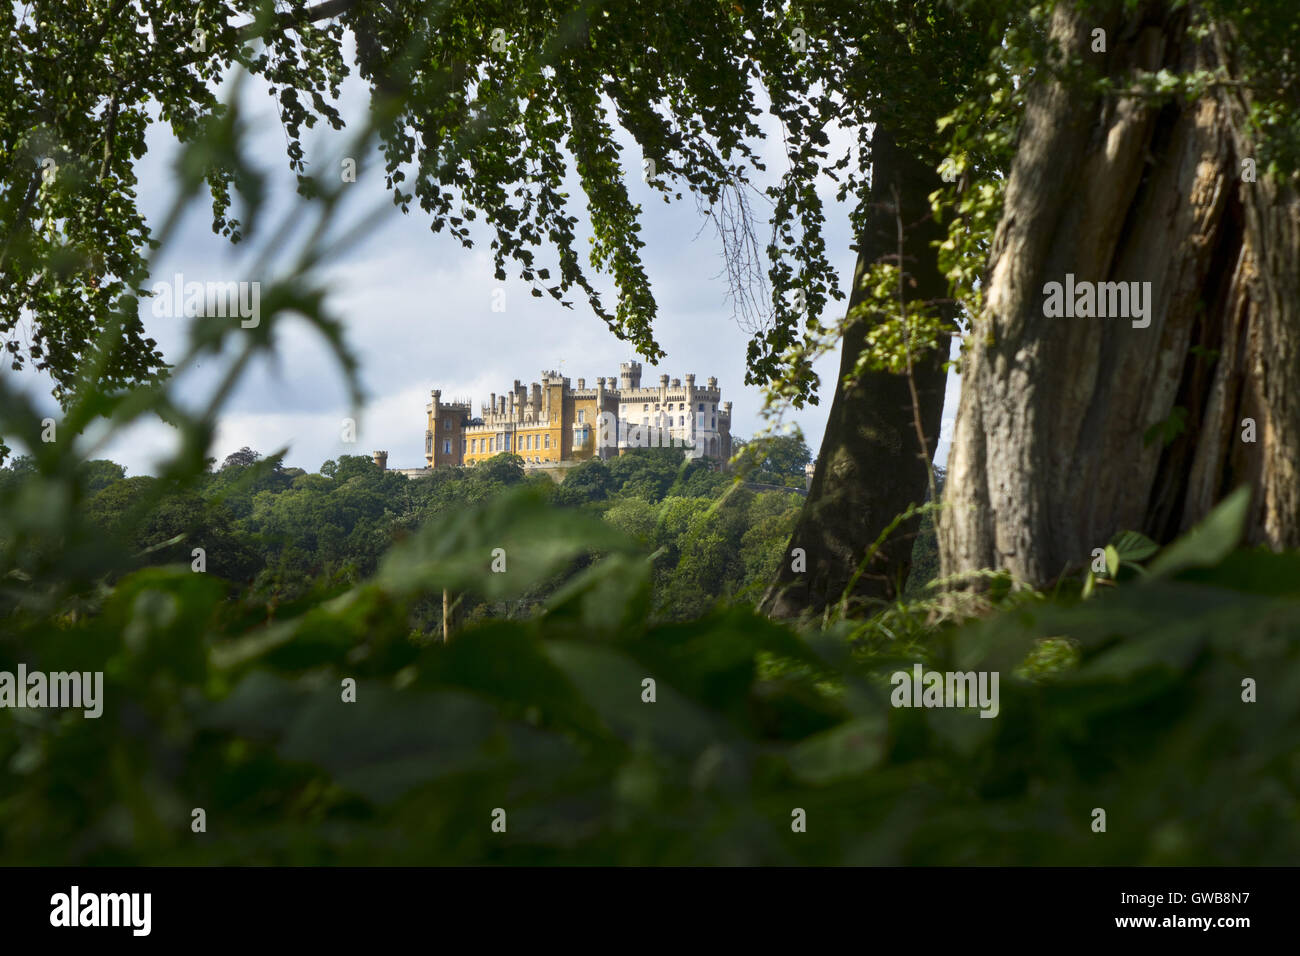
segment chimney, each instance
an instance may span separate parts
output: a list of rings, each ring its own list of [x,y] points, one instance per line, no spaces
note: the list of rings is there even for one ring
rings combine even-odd
[[[681,387],[681,381],[678,377],[672,380],[672,387],[677,388]]]
[[[497,400],[496,393],[492,392],[490,395],[490,408],[492,413],[495,414],[497,407]]]
[[[707,387],[712,390],[716,390],[717,386],[717,378],[712,376],[707,379]]]
[[[539,414],[542,406],[541,387],[539,383],[535,382],[531,384],[531,402],[535,414]]]
[[[585,378],[577,378],[577,389],[585,389]]]
[[[387,471],[387,466],[388,452],[385,450],[377,450],[373,452],[373,459],[376,466],[382,471]]]
[[[660,376],[660,388],[666,389],[669,385],[670,380],[668,374],[664,374]]]

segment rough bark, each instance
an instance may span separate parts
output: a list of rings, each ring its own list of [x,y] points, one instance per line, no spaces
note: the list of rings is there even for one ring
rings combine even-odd
[[[946,348],[921,359],[914,371],[927,446],[923,459],[913,420],[913,406],[906,376],[883,373],[866,373],[849,390],[843,387],[843,377],[853,369],[864,344],[869,318],[851,324],[843,337],[840,371],[809,495],[792,534],[778,579],[763,601],[765,611],[780,618],[818,612],[840,600],[873,543],[896,516],[927,499],[927,463],[933,457],[944,397]],[[928,195],[942,185],[931,164],[899,148],[891,133],[878,124],[872,140],[872,208],[859,241],[859,256],[849,306],[851,312],[862,299],[856,279],[875,261],[898,254],[897,219],[892,191],[897,188],[905,231],[904,268],[917,283],[906,290],[909,301],[931,301],[945,297],[948,291],[932,245],[940,231],[928,216]],[[850,599],[893,599],[906,581],[918,522],[914,518],[896,529],[856,583]],[[805,552],[806,570],[796,572],[792,554],[797,547]]]
[[[1297,265],[1300,261],[1300,205],[1294,191],[1263,181],[1243,183],[1241,160],[1251,156],[1242,88],[1222,85],[1193,103],[1170,103],[1132,96],[1097,96],[1075,83],[1042,81],[1030,94],[990,260],[987,305],[971,337],[940,525],[941,559],[945,575],[993,567],[1040,585],[1084,563],[1119,530],[1137,530],[1164,542],[1190,527],[1226,494],[1243,483],[1255,489],[1250,538],[1275,547],[1300,545],[1300,333]],[[1189,36],[1187,10],[1151,2],[1100,23],[1061,5],[1050,30],[1062,47],[1120,80],[1137,69],[1181,72],[1224,65],[1232,74],[1231,39],[1221,26],[1204,41]],[[1150,281],[1153,300],[1150,326],[1139,329],[1123,318],[1045,318],[1044,283],[1063,281],[1067,273],[1088,281]],[[1176,406],[1186,410],[1185,430],[1170,443],[1146,438],[1151,427],[1171,419]],[[1106,27],[1109,52],[1089,55],[1091,29]],[[1242,442],[1242,420],[1257,422],[1258,443]]]

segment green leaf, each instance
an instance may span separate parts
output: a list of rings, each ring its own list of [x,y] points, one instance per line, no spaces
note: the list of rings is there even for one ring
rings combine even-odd
[[[1151,562],[1149,569],[1153,576],[1167,576],[1187,568],[1213,567],[1223,561],[1241,540],[1251,501],[1249,488],[1244,486],[1235,491],[1214,508],[1206,518],[1185,535],[1170,545]]]
[[[888,726],[883,714],[854,719],[824,732],[809,737],[790,750],[788,758],[791,769],[799,779],[812,784],[825,784],[864,774],[878,765],[887,750]]]
[[[1119,557],[1114,566],[1117,568],[1120,561],[1130,564],[1144,560],[1159,551],[1159,545],[1146,536],[1134,531],[1125,531],[1119,533],[1112,538],[1111,544]]]

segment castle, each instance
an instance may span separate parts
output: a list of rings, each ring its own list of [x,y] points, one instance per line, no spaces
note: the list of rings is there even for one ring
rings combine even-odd
[[[710,377],[705,385],[697,388],[693,373],[680,380],[662,374],[658,385],[642,386],[640,362],[621,363],[619,379],[599,377],[592,388],[580,377],[575,388],[556,371],[544,372],[541,381],[525,386],[515,379],[511,390],[499,396],[494,392],[475,418],[469,400],[442,401],[440,390],[432,390],[426,413],[425,457],[428,469],[446,465],[473,465],[503,453],[517,454],[530,468],[597,457],[609,458],[635,447],[683,446],[691,456],[726,460],[731,454],[731,402],[722,403],[716,377]]]

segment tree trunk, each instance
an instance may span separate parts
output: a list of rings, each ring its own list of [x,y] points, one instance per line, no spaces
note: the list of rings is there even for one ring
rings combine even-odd
[[[915,429],[913,405],[906,376],[868,372],[846,391],[842,380],[854,367],[864,345],[869,318],[851,324],[844,335],[839,376],[809,494],[788,545],[777,581],[762,601],[765,612],[781,618],[819,612],[840,600],[877,537],[901,512],[927,499],[927,466],[933,455],[944,398],[946,346],[917,362],[914,372],[926,445],[924,455]],[[895,214],[893,192],[897,187],[905,227],[903,267],[916,282],[906,290],[910,301],[930,301],[945,298],[948,290],[931,244],[941,233],[929,215],[929,194],[942,185],[933,165],[899,148],[891,133],[878,124],[872,138],[872,205],[859,245],[854,287],[849,300],[850,313],[862,299],[857,280],[875,261],[898,254],[898,218]],[[915,518],[895,529],[855,585],[851,599],[891,599],[901,591],[910,568],[912,548],[918,522]],[[807,569],[802,571],[794,549],[803,549]]]
[[[1300,545],[1300,321],[1300,206],[1293,191],[1265,181],[1244,182],[1242,160],[1253,157],[1246,129],[1247,102],[1240,86],[1220,86],[1191,103],[1100,95],[1046,78],[1029,95],[1020,140],[990,258],[986,307],[971,336],[940,524],[941,559],[945,575],[999,567],[1040,586],[1084,563],[1119,530],[1136,530],[1166,542],[1198,521],[1221,497],[1244,483],[1254,488],[1249,538],[1276,547]],[[1171,12],[1165,3],[1145,3],[1131,13],[1089,18],[1063,3],[1054,13],[1050,33],[1063,49],[1126,84],[1135,69],[1181,72],[1223,66],[1235,77],[1230,30],[1217,25],[1203,41],[1189,34],[1187,9]],[[1065,283],[1068,272],[1078,281],[1150,282],[1149,326],[1141,328],[1126,318],[1045,318],[1046,283]],[[1185,427],[1169,442],[1150,431],[1180,416]],[[1105,27],[1109,51],[1090,54],[1093,29]],[[1257,442],[1242,441],[1247,418],[1256,422]]]

